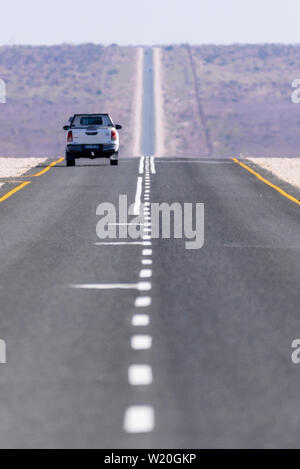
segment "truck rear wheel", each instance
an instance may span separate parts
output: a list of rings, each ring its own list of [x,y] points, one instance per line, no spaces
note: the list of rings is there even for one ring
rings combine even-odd
[[[67,167],[73,167],[77,164],[76,163],[74,156],[71,154],[67,153],[66,156],[66,163]]]
[[[119,152],[117,152],[114,154],[114,158],[111,158],[110,161],[111,166],[117,166],[119,161],[118,160],[119,156]]]

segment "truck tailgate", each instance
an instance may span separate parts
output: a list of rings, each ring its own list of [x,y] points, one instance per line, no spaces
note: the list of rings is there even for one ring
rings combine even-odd
[[[74,143],[81,144],[102,144],[111,143],[111,129],[107,128],[97,128],[95,129],[73,129],[73,137]]]

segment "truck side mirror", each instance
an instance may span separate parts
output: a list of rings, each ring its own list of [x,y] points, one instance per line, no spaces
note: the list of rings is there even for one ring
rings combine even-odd
[[[63,127],[64,132],[65,131],[68,131],[70,128],[71,127],[67,125]]]
[[[122,126],[120,125],[116,125],[116,130],[122,130]]]

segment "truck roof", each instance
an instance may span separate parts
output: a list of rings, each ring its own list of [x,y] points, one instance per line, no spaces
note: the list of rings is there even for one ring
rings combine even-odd
[[[77,113],[79,114],[74,114],[73,118],[74,117],[83,116],[103,116],[101,115],[109,116],[109,113]]]

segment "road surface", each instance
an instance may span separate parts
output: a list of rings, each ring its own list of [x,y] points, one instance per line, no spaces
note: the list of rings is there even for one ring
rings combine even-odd
[[[0,447],[5,448],[233,448],[299,447],[300,401],[300,369],[291,362],[291,342],[300,336],[299,294],[300,257],[299,207],[260,181],[231,160],[207,159],[191,159],[187,158],[121,159],[119,167],[113,169],[104,162],[82,162],[75,168],[66,168],[62,162],[38,177],[17,178],[31,183],[0,204],[1,233],[0,240],[0,336],[7,344],[7,365],[0,365]],[[205,203],[205,246],[197,251],[186,251],[184,239],[146,239],[135,245],[131,240],[118,239],[112,244],[102,244],[96,234],[97,208],[100,203],[110,202],[118,206],[119,194],[127,195],[129,203],[136,202],[138,178],[142,178],[142,201],[148,185],[150,202]],[[144,143],[145,154],[153,144],[153,126],[149,120],[150,143]],[[0,198],[18,183],[0,188]],[[89,284],[90,288],[72,288]],[[139,341],[137,335],[147,336]]]

